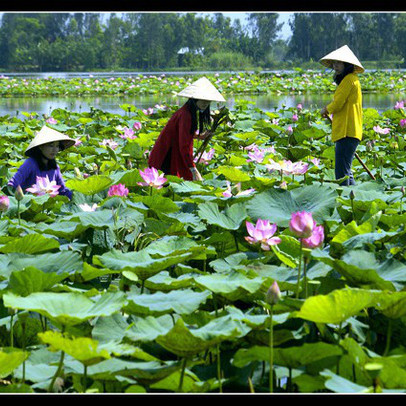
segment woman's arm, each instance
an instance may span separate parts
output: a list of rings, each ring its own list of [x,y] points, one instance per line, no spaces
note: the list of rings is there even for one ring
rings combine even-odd
[[[23,189],[27,180],[35,169],[33,165],[33,163],[31,159],[26,159],[23,164],[22,164],[14,175],[9,181],[7,185],[13,188],[16,188],[19,184]]]
[[[59,194],[65,196],[67,196],[71,201],[72,197],[72,191],[66,187],[60,170],[59,167],[58,167],[55,173],[55,180],[57,184],[61,186],[61,187],[59,190]]]

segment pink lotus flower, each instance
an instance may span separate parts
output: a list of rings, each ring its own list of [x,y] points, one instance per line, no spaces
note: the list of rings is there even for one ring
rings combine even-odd
[[[317,223],[314,223],[314,226],[311,236],[307,238],[303,238],[302,241],[304,247],[306,248],[313,249],[318,247],[321,246],[324,240],[324,229],[322,225],[318,226],[315,225]]]
[[[300,112],[301,111],[303,107],[301,103],[300,102],[297,106],[297,108]]]
[[[120,137],[124,139],[134,139],[138,137],[134,135],[134,130],[130,128],[126,127],[124,129],[124,134],[120,134]]]
[[[8,210],[9,206],[9,200],[8,196],[4,195],[3,195],[1,196],[0,197],[0,212],[4,212]]]
[[[74,146],[76,147],[82,144],[82,140],[80,138],[76,138],[75,141],[75,142]]]
[[[287,132],[290,136],[293,132],[293,130],[292,126],[289,125],[287,129]]]
[[[289,228],[297,237],[302,238],[307,238],[311,236],[315,225],[316,224],[312,217],[312,213],[307,212],[305,211],[300,212],[292,213],[290,222],[289,223]]]
[[[215,152],[214,148],[211,148],[207,153],[205,150],[200,158],[199,163],[201,163],[207,165],[208,165],[209,161],[213,158]],[[196,162],[197,162],[197,158],[193,161]]]
[[[398,110],[399,109],[403,109],[404,107],[404,101],[400,101],[396,102],[396,103],[394,107],[394,109]]]
[[[298,115],[297,114],[293,114],[292,119],[293,123],[294,122],[298,121]]]
[[[99,144],[102,146],[108,146],[112,149],[114,150],[118,147],[118,143],[111,139],[103,139],[103,141]]]
[[[141,176],[144,180],[146,182],[138,182],[138,185],[143,186],[150,186],[159,189],[163,187],[163,185],[167,180],[164,176],[164,174],[159,175],[158,169],[154,168],[147,168],[143,171],[141,170],[139,171]]]
[[[38,177],[37,175],[36,179],[36,183],[31,186],[30,188],[26,188],[26,191],[31,193],[37,196],[41,196],[47,194],[48,194],[52,197],[54,197],[59,194],[59,191],[58,191],[61,187],[61,185],[57,185],[55,180],[51,181],[49,180],[48,176],[44,177]]]
[[[237,189],[237,194],[235,194],[235,198],[236,197],[248,196],[255,192],[255,189],[253,188],[248,189],[243,191],[241,191],[241,184],[240,182],[236,184],[234,188]],[[226,190],[222,192],[223,197],[229,198],[234,196],[232,192],[231,182],[226,180],[227,188]]]
[[[95,203],[91,206],[85,203],[86,204],[79,204],[79,207],[83,210],[81,211],[90,212],[95,212],[98,207],[97,203]]]
[[[251,222],[246,221],[247,230],[250,236],[246,236],[245,240],[252,244],[260,243],[263,250],[270,250],[270,246],[279,244],[282,240],[278,237],[273,237],[274,233],[276,232],[277,228],[276,224],[270,224],[268,220],[258,219],[255,226]]]
[[[257,148],[252,152],[250,152],[248,153],[249,159],[247,159],[247,162],[253,162],[262,163],[263,160],[265,155],[265,152],[260,150]]]
[[[401,124],[399,125],[403,128],[406,127],[406,119],[401,119],[399,124]]]
[[[57,120],[52,117],[49,118],[45,121],[49,124],[57,124]]]
[[[141,129],[142,128],[142,124],[141,123],[137,121],[138,122],[134,122],[133,127],[134,130],[137,131]]]
[[[381,128],[378,124],[377,126],[374,126],[373,129],[376,133],[383,134],[387,134],[391,131],[390,130],[389,128],[383,128],[385,129]]]
[[[125,186],[124,184],[118,184],[111,186],[108,191],[108,195],[109,197],[113,196],[117,196],[124,197],[128,196],[129,191]]]
[[[154,112],[153,108],[147,108],[149,109],[144,109],[142,110],[145,115],[150,115],[154,113]]]
[[[309,161],[311,162],[316,166],[318,167],[320,164],[320,159],[316,158],[313,158]]]
[[[305,163],[301,161],[299,161],[292,164],[292,174],[296,175],[300,175],[306,173],[308,169],[308,163]]]

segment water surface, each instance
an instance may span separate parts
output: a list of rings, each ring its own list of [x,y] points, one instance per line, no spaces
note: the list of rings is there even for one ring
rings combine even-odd
[[[119,106],[123,104],[131,104],[142,109],[153,107],[157,104],[170,105],[182,105],[186,99],[169,95],[165,96],[149,95],[133,97],[107,95],[109,96],[63,97],[58,96],[32,97],[0,97],[0,116],[6,115],[23,117],[22,112],[30,113],[35,112],[41,115],[51,115],[52,110],[60,108],[76,112],[88,112],[91,107],[117,114],[124,114],[124,110]],[[304,108],[312,110],[319,109],[329,103],[332,99],[332,94],[280,95],[237,95],[228,97],[225,104],[231,111],[239,100],[247,100],[262,110],[270,112],[283,108],[295,107],[300,103]],[[363,108],[376,108],[380,112],[388,110],[394,107],[397,101],[406,99],[406,94],[372,94],[363,94]]]

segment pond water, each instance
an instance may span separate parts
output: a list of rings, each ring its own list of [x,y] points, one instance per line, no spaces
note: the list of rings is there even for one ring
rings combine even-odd
[[[7,115],[23,118],[22,112],[51,115],[52,110],[59,108],[65,109],[69,111],[82,112],[90,111],[90,107],[117,114],[124,114],[124,110],[120,108],[120,104],[131,104],[142,109],[153,107],[157,104],[170,105],[181,105],[185,102],[184,98],[175,97],[170,95],[166,96],[147,95],[147,96],[130,97],[110,96],[66,97],[53,97],[49,96],[45,97],[4,97],[0,98],[0,116]],[[266,95],[236,95],[227,98],[226,105],[231,111],[239,100],[247,100],[254,106],[266,111],[275,111],[275,109],[294,107],[301,103],[305,109],[319,109],[329,103],[332,98],[331,94],[273,95],[268,94]],[[374,94],[363,94],[363,108],[374,108],[381,112],[393,108],[397,101],[402,100],[406,100],[406,94]]]
[[[91,107],[118,114],[125,113],[120,107],[121,104],[132,104],[141,109],[153,107],[157,104],[170,105],[182,105],[186,99],[172,96],[141,95],[137,97],[117,96],[55,97],[50,96],[42,97],[0,97],[0,115],[15,115],[22,118],[21,112],[35,112],[41,115],[50,115],[53,109],[60,108],[77,112],[84,112],[89,111]],[[238,100],[248,100],[255,106],[265,111],[272,111],[285,107],[294,107],[301,103],[306,109],[319,109],[329,103],[332,98],[331,94],[274,95],[267,94],[265,95],[235,95],[227,98],[226,105],[231,111]],[[5,73],[1,75],[12,78],[43,78],[50,77],[67,79],[72,78],[105,77],[134,77],[140,75],[168,75],[175,75],[180,76],[190,74],[200,75],[209,73],[205,71],[193,72],[41,72]],[[374,108],[381,112],[393,108],[396,102],[400,100],[406,100],[406,94],[373,94],[363,94],[363,108]],[[216,73],[234,73],[230,71],[219,71]],[[274,71],[262,71],[266,72],[276,72]]]

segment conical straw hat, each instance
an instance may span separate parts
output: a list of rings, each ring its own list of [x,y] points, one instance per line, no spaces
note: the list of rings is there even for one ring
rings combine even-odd
[[[224,102],[225,100],[223,96],[220,93],[214,86],[206,77],[202,77],[193,83],[177,94],[179,96],[191,98],[199,100],[207,100],[211,101]]]
[[[354,71],[360,73],[364,72],[364,68],[358,59],[347,45],[344,45],[320,59],[320,63],[330,68],[332,68],[333,61],[337,61],[346,62],[354,65]]]
[[[70,138],[66,135],[62,133],[50,128],[44,125],[39,132],[38,132],[25,151],[25,155],[29,156],[32,149],[38,146],[48,143],[57,141],[61,141],[61,151],[68,148],[75,144],[75,141]]]

